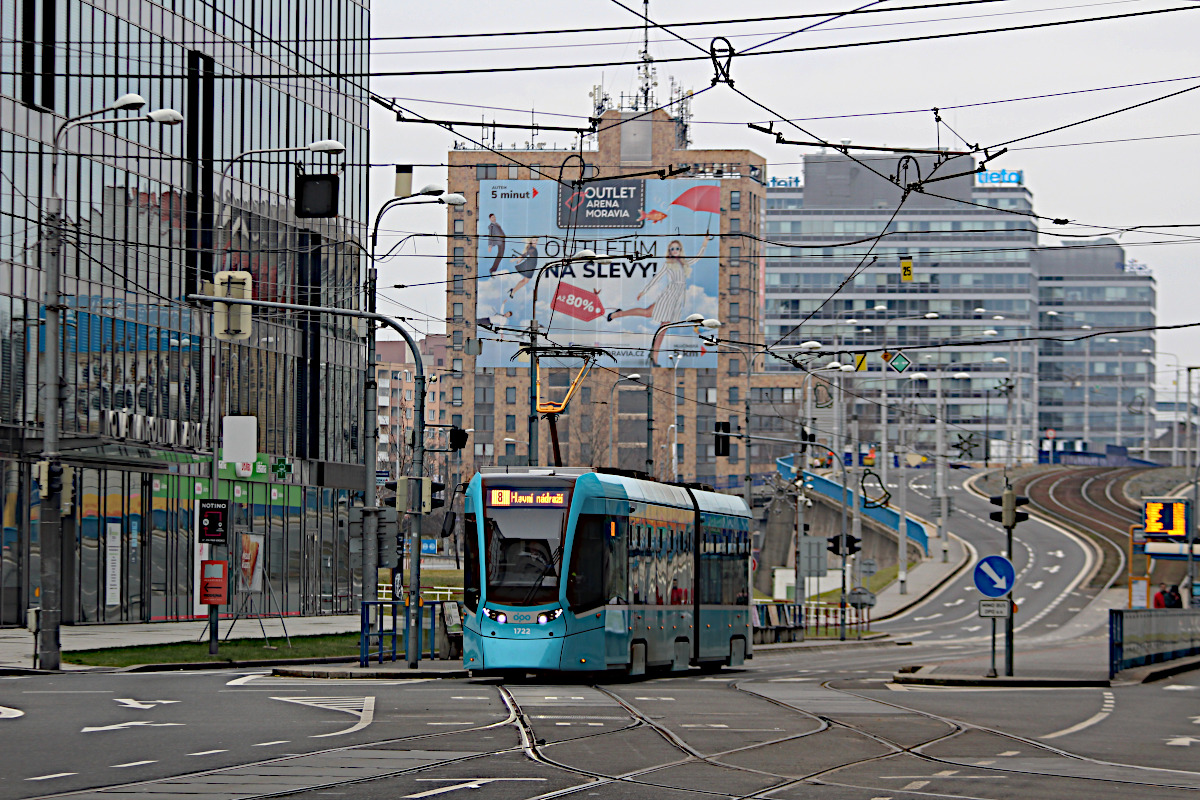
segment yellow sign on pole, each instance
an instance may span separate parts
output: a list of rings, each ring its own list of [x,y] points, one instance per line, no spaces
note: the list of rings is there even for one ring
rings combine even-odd
[[[900,264],[901,268],[901,278],[902,282],[909,282],[913,281],[913,262],[910,260],[901,260]]]
[[[863,353],[855,354],[855,365],[856,371],[863,371],[867,370],[867,354]]]

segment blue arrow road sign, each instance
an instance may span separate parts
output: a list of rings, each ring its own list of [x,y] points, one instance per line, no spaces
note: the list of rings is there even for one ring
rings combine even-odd
[[[1012,591],[1015,579],[1015,570],[1012,562],[1001,556],[993,555],[983,558],[978,562],[974,571],[974,581],[977,589],[986,596],[992,598],[999,598]]]

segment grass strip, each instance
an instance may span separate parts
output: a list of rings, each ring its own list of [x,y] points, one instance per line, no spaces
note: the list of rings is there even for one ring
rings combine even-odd
[[[261,637],[229,640],[221,642],[218,655],[209,655],[207,641],[108,648],[62,652],[62,660],[71,664],[110,667],[124,667],[142,664],[172,663],[233,662],[271,659],[355,657],[359,654],[359,633],[291,636],[291,648],[282,635],[270,637],[270,650]]]

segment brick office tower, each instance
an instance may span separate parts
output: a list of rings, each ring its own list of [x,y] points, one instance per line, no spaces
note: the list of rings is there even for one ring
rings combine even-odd
[[[614,357],[600,359],[557,422],[564,466],[614,466],[711,484],[724,489],[742,488],[748,471],[760,477],[774,469],[775,452],[756,447],[748,470],[746,444],[734,439],[728,458],[714,456],[714,423],[728,420],[734,432],[745,426],[746,395],[770,397],[771,387],[799,385],[800,372],[763,373],[761,350],[761,222],[765,208],[765,159],[749,150],[686,150],[685,123],[661,110],[645,115],[608,109],[584,149],[454,150],[449,153],[449,186],[469,201],[451,213],[447,265],[447,316],[450,371],[436,387],[451,422],[474,430],[464,461],[464,476],[485,465],[553,464],[548,423],[538,419],[536,453],[530,447],[531,384],[528,359],[517,352],[519,343],[528,339],[534,285],[538,285],[539,344],[602,347]],[[575,361],[546,361],[542,365],[542,399],[561,400],[573,378]],[[794,431],[795,407],[778,402],[760,407],[771,411],[768,421],[752,412],[751,428]],[[704,343],[693,326],[664,327],[695,314],[722,322],[720,329],[698,331],[722,339],[720,347]],[[595,262],[565,261],[584,249],[612,259]],[[653,439],[648,453],[647,397],[653,391]],[[645,173],[682,167],[688,170],[666,180]]]

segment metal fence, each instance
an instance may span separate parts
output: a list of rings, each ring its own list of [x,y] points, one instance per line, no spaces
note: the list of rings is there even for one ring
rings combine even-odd
[[[1173,609],[1129,610],[1112,609],[1109,618],[1110,662],[1109,666],[1110,678],[1122,670],[1200,654],[1200,610]]]

